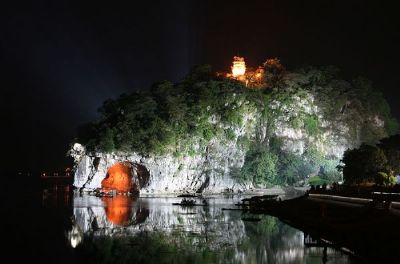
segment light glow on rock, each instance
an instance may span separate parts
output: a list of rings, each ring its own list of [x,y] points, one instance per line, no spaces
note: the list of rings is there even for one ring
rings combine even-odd
[[[124,193],[132,191],[135,184],[133,182],[131,170],[131,167],[129,163],[118,162],[109,168],[107,174],[106,178],[101,182],[102,189],[104,192],[115,191]]]

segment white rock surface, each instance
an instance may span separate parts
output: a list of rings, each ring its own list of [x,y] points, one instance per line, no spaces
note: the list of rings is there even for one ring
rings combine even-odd
[[[324,118],[322,113],[314,103],[314,97],[310,94],[306,94],[303,98],[295,97],[291,104],[282,106],[280,102],[274,100],[268,107],[275,110],[279,109],[283,112],[273,120],[264,120],[264,124],[260,124],[260,113],[248,102],[242,102],[246,109],[243,114],[243,123],[239,126],[229,126],[220,122],[220,116],[212,116],[209,122],[220,126],[223,130],[230,129],[235,133],[235,140],[228,140],[224,137],[212,139],[204,150],[199,150],[199,144],[194,144],[193,148],[196,149],[196,154],[192,156],[175,157],[171,155],[157,156],[152,155],[142,156],[134,152],[128,153],[115,152],[110,154],[100,153],[87,153],[82,145],[76,143],[69,152],[75,161],[75,175],[74,186],[88,190],[92,190],[101,187],[101,182],[106,176],[108,168],[117,162],[129,162],[142,165],[147,169],[150,175],[148,183],[140,192],[145,193],[169,193],[202,191],[206,193],[218,193],[228,189],[235,191],[239,191],[254,187],[250,184],[244,185],[239,183],[235,178],[243,165],[247,149],[236,141],[241,137],[245,136],[252,142],[266,142],[273,136],[282,140],[282,150],[301,155],[311,146],[318,149],[325,155],[340,160],[345,149],[357,147],[360,143],[358,132],[354,136],[350,131],[355,127],[349,127],[348,122],[340,115],[334,120],[329,121]],[[320,129],[322,133],[317,137],[308,135],[303,123],[293,128],[292,119],[304,114],[318,116],[320,120]],[[382,127],[382,121],[374,116],[373,119],[378,127]]]

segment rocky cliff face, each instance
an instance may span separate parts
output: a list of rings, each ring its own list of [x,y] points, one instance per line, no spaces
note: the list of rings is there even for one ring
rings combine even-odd
[[[147,175],[140,186],[140,192],[150,193],[200,192],[242,191],[251,188],[277,184],[287,185],[300,182],[311,175],[337,173],[335,168],[347,148],[357,147],[361,142],[378,140],[388,134],[387,121],[387,111],[374,110],[373,103],[349,92],[350,83],[333,79],[324,83],[313,81],[318,74],[309,72],[305,74],[286,74],[280,85],[280,89],[268,91],[252,91],[239,83],[233,83],[239,86],[228,91],[220,92],[217,97],[198,98],[196,111],[206,118],[204,122],[199,119],[198,123],[203,122],[208,130],[202,130],[200,135],[190,131],[175,135],[175,143],[165,143],[162,153],[150,152],[142,154],[134,149],[114,149],[102,151],[100,147],[89,150],[79,143],[74,144],[70,152],[76,163],[74,186],[80,188],[91,190],[101,187],[101,181],[105,178],[110,167],[119,162],[128,162],[132,165],[134,178],[144,171]],[[165,123],[158,123],[165,133],[188,124],[198,117],[187,114],[195,111],[190,109],[185,113],[177,112],[172,103]],[[134,120],[133,124],[141,123],[136,118],[138,109],[130,116],[126,113],[131,110],[120,102],[115,102],[121,106],[113,106],[114,112],[106,114],[108,123],[113,113],[117,113],[119,120]],[[118,134],[107,138],[104,142],[123,142],[126,129],[120,122],[110,126],[120,126]],[[208,89],[226,90],[227,81],[211,81],[199,83]],[[249,153],[254,149],[269,154],[264,156],[257,154],[252,157]],[[245,174],[258,173],[262,176],[255,179],[241,176]],[[190,151],[178,151],[183,145],[189,146]],[[173,115],[190,117],[171,119]],[[166,111],[164,106],[158,106],[159,111]],[[226,118],[227,113],[234,117]],[[190,88],[197,85],[190,83]],[[160,98],[157,93],[153,98]],[[163,138],[157,134],[156,139]],[[182,107],[189,108],[186,103]],[[194,128],[200,127],[195,123]],[[133,135],[138,131],[132,130]],[[243,170],[244,165],[248,171]],[[140,167],[142,172],[136,170]]]
[[[244,153],[235,147],[231,146],[218,146],[225,151],[221,152],[211,153],[212,158],[200,155],[191,156],[176,158],[170,155],[166,156],[154,156],[144,157],[135,153],[118,153],[106,154],[102,153],[75,155],[77,164],[75,173],[74,186],[88,190],[93,190],[101,187],[102,180],[106,177],[108,169],[116,163],[121,162],[129,162],[133,164],[139,164],[145,167],[149,174],[148,182],[141,188],[140,192],[145,193],[150,193],[201,192],[222,192],[229,188],[237,191],[246,187],[241,185],[230,176],[230,172],[235,169],[240,169],[244,160]],[[75,145],[72,152],[80,146]]]

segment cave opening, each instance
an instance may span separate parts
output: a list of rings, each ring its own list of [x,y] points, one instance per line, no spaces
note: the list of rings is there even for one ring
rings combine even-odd
[[[118,162],[113,165],[109,167],[105,178],[101,183],[102,191],[107,192],[115,191],[118,193],[139,193],[140,189],[144,187],[148,184],[150,174],[146,167],[140,164],[129,162]]]
[[[140,164],[134,163],[133,166],[134,169],[133,170],[134,175],[137,180],[137,183],[140,189],[141,189],[147,186],[149,182],[150,174],[146,167],[145,166]]]

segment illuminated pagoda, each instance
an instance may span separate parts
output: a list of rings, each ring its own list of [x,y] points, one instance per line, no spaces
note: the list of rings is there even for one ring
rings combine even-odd
[[[239,79],[245,76],[246,70],[246,66],[245,61],[243,57],[234,56],[233,61],[233,63],[231,67],[232,73],[232,77]]]

